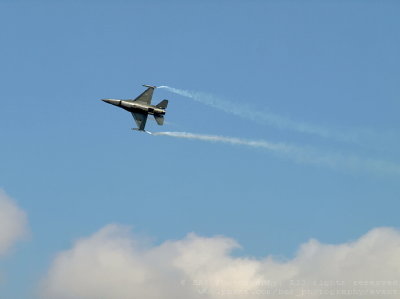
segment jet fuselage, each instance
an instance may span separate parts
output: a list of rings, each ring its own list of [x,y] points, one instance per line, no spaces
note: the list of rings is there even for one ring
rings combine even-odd
[[[153,115],[165,115],[166,110],[152,105],[147,105],[143,103],[137,102],[132,102],[132,100],[109,99],[108,99],[103,99],[102,101],[119,107],[130,112],[139,112],[148,114]]]
[[[156,86],[146,85],[142,85],[148,88],[134,99],[101,99],[105,102],[113,105],[123,109],[131,113],[138,127],[133,129],[135,130],[149,132],[145,130],[148,115],[153,115],[155,120],[159,126],[164,124],[164,117],[168,104],[168,100],[166,99],[163,100],[156,105],[151,104],[153,93]]]

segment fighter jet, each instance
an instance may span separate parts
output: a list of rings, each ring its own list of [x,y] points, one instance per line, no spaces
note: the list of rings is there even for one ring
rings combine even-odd
[[[144,129],[145,127],[148,115],[153,115],[158,125],[163,125],[164,121],[165,110],[168,104],[168,100],[164,99],[159,104],[155,105],[151,105],[152,96],[156,86],[144,85],[143,86],[148,88],[135,99],[129,99],[125,100],[119,99],[101,99],[105,102],[117,106],[130,112],[132,115],[137,125],[137,128],[133,128],[133,130],[142,131],[152,134]]]

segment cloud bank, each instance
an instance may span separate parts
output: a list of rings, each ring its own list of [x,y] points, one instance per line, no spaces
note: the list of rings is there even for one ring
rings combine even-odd
[[[16,204],[5,192],[0,189],[0,256],[6,254],[16,242],[25,236],[27,232],[27,218],[25,212],[19,208]]]
[[[355,241],[336,245],[323,244],[313,239],[301,245],[294,258],[284,261],[268,256],[264,258],[237,257],[231,255],[231,251],[239,246],[236,241],[222,236],[202,237],[192,233],[180,240],[167,241],[157,246],[145,247],[129,233],[129,229],[116,225],[108,225],[91,236],[77,241],[72,248],[59,254],[54,260],[41,287],[41,298],[63,299],[76,298],[85,299],[100,298],[104,299],[155,298],[176,299],[213,298],[267,298],[276,299],[301,297],[314,299],[337,298],[398,298],[400,294],[400,231],[389,228],[376,228]]]

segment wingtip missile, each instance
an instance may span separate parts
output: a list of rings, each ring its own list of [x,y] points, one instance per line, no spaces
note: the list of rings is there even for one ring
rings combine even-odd
[[[144,87],[152,88],[156,88],[158,87],[154,86],[143,84]]]
[[[153,135],[153,133],[149,131],[145,130],[142,130],[137,128],[133,128],[131,129],[139,132],[143,132],[148,134]]]

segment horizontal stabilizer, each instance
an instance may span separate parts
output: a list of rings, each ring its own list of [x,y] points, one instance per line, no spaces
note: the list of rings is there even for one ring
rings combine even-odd
[[[165,99],[163,100],[158,104],[156,106],[157,108],[166,109],[168,105],[168,100]]]
[[[154,115],[154,117],[158,125],[163,125],[164,121],[164,117],[161,115]]]

